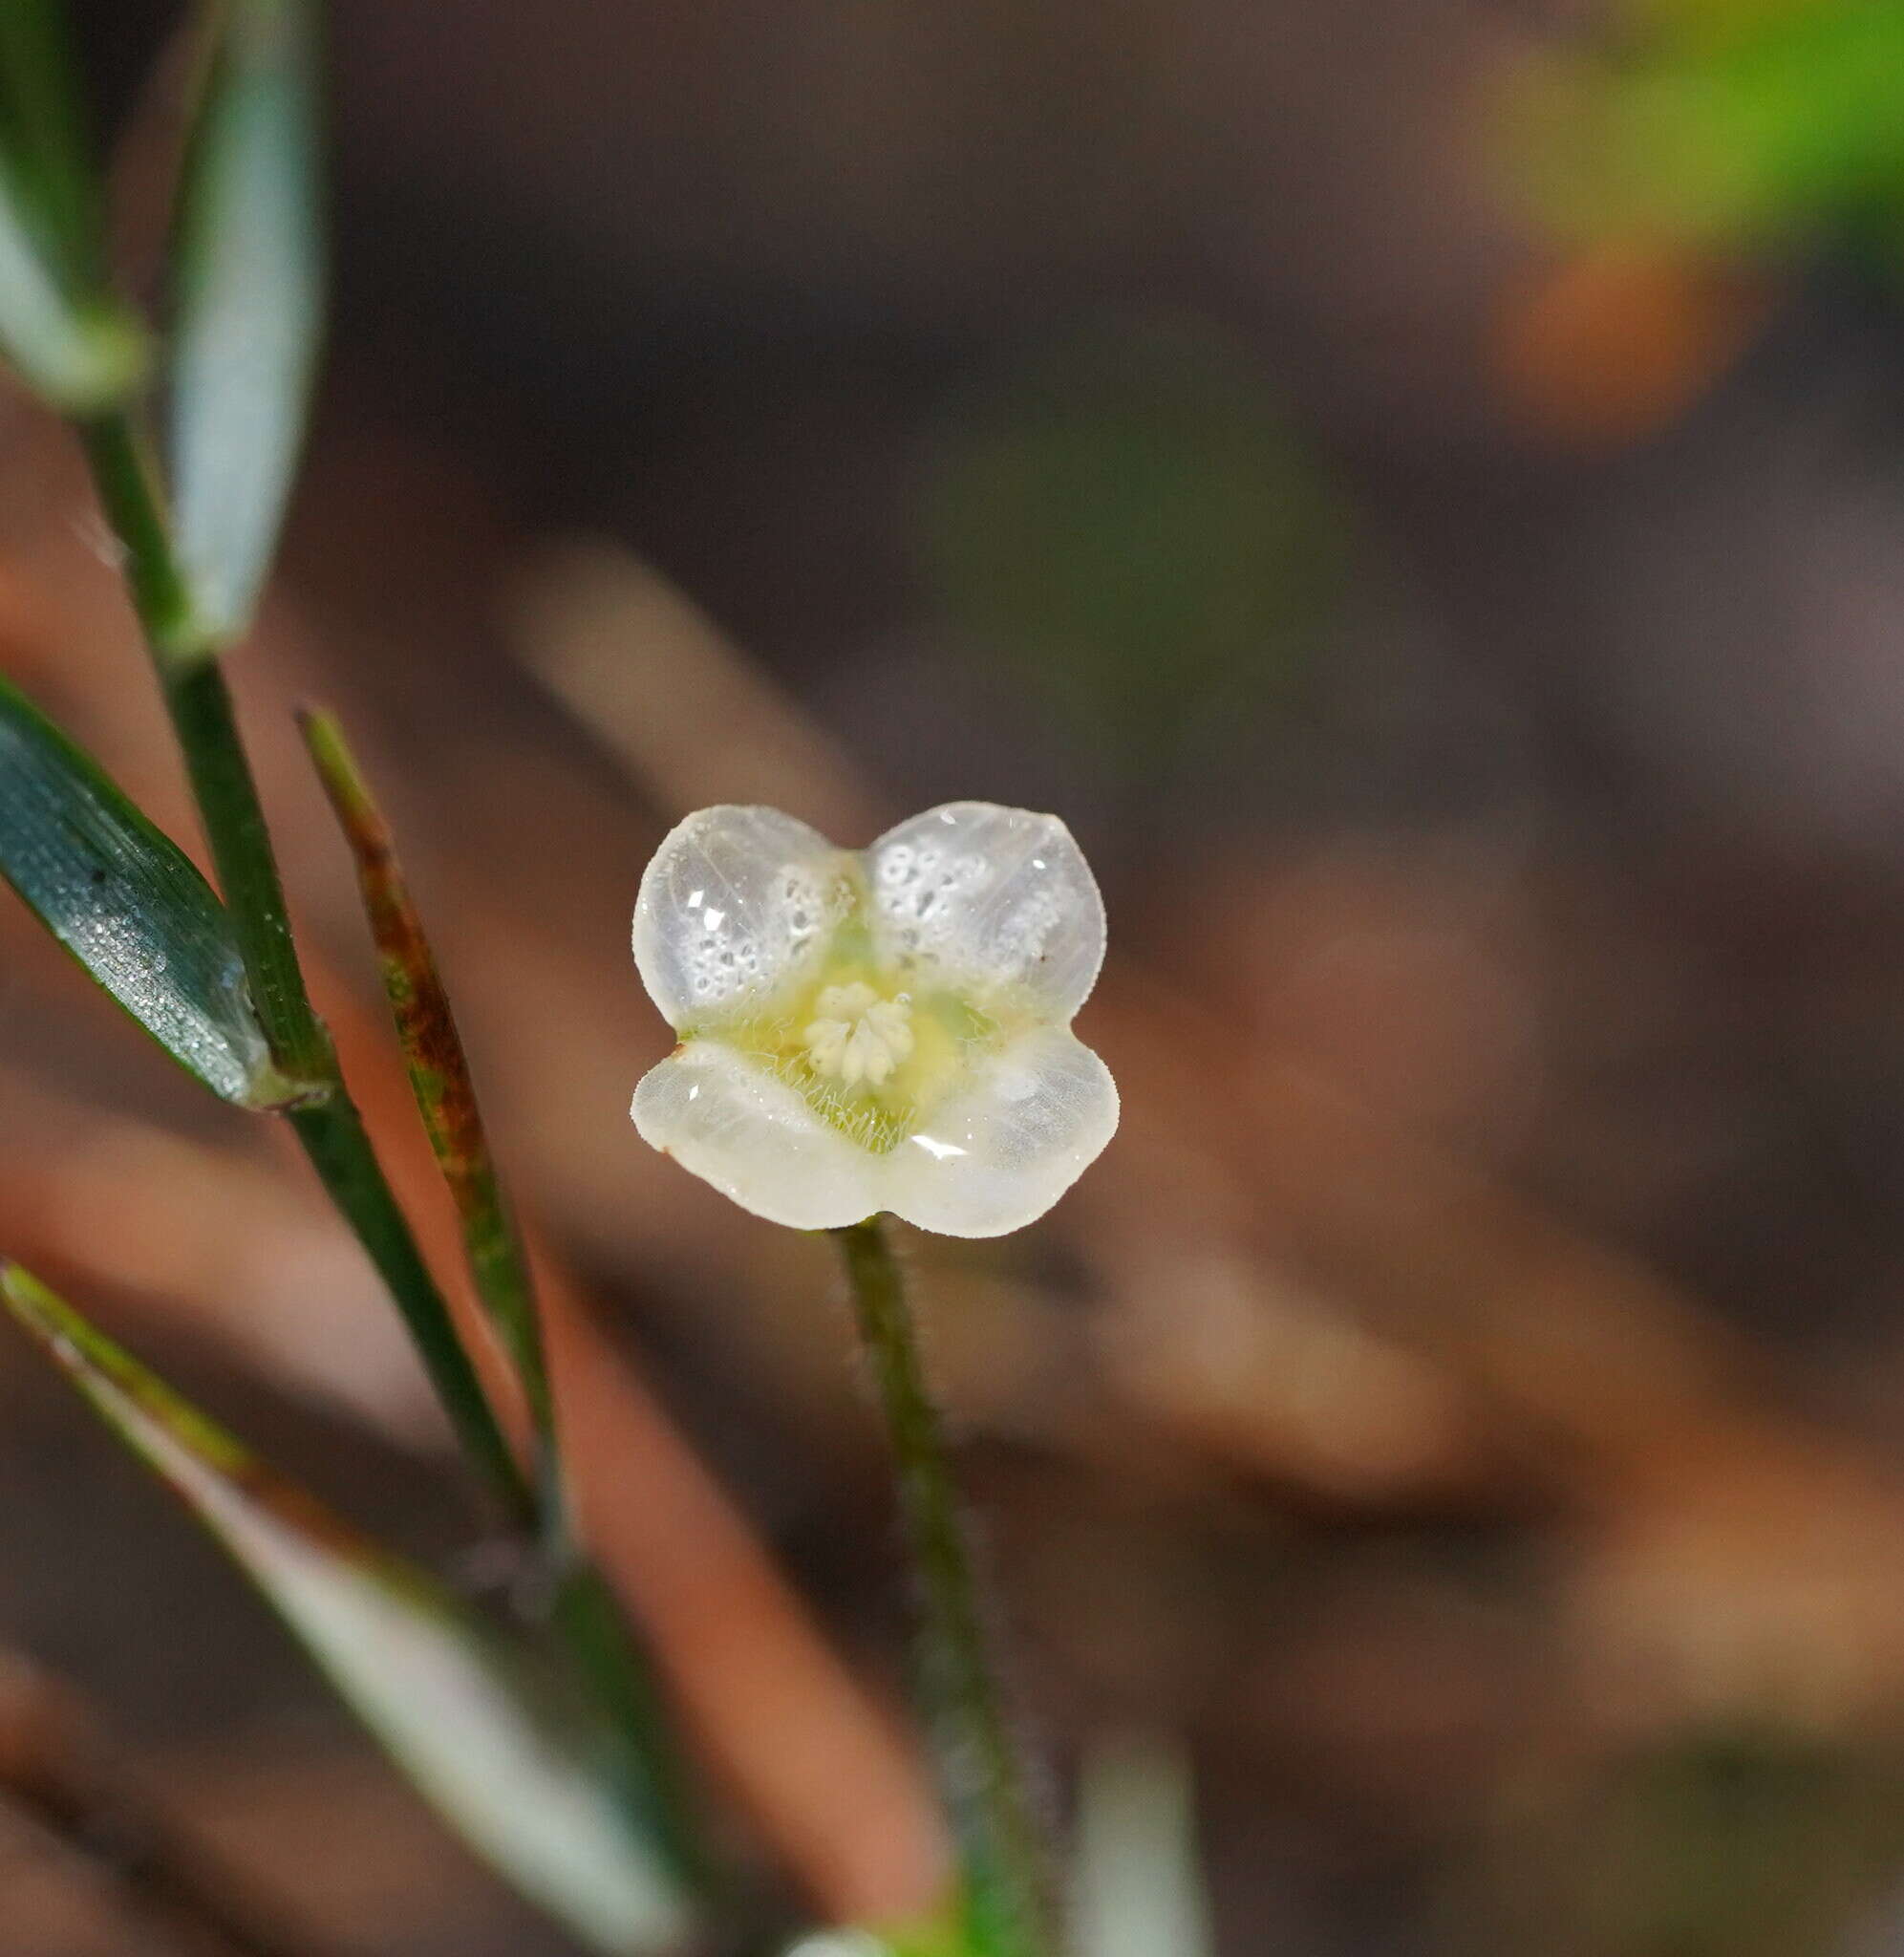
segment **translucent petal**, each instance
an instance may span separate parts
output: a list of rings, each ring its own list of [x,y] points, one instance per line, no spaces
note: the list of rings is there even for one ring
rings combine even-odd
[[[920,1129],[885,1157],[878,1202],[922,1229],[960,1237],[990,1237],[1015,1231],[1044,1214],[1097,1157],[1116,1130],[1119,1115],[1118,1091],[1102,1061],[1063,1027],[1036,1027],[974,1066],[969,1081],[941,1105]]]
[[[831,1228],[861,1221],[884,1206],[878,1186],[888,1158],[870,1154],[824,1121],[799,1092],[734,1048],[715,1041],[695,1040],[646,1074],[636,1089],[631,1114],[642,1137],[757,1215],[798,1229]]]
[[[973,994],[1019,990],[1042,1015],[1066,1023],[1090,993],[1104,955],[1105,922],[1102,900],[1089,868],[1065,825],[1055,817],[974,802],[947,804],[889,829],[865,854],[882,935],[888,955],[935,966],[956,986]]]
[[[633,950],[640,976],[656,1005],[676,1030],[720,1023],[797,977],[822,952],[853,900],[853,883],[841,851],[810,827],[771,808],[720,805],[689,816],[667,836],[644,873],[633,918]]]

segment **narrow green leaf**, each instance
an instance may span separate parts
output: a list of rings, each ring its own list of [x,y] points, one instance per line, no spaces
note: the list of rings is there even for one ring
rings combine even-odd
[[[1075,1957],[1211,1957],[1213,1949],[1208,1904],[1195,1846],[1193,1811],[1187,1765],[1179,1751],[1149,1740],[1128,1737],[1100,1744],[1086,1758],[1080,1792],[1073,1914]]]
[[[253,1108],[288,1106],[309,1091],[276,1069],[246,990],[242,961],[225,909],[189,859],[139,811],[103,771],[9,683],[0,678],[0,875],[4,877],[93,978],[186,1069],[225,1100]]]
[[[321,332],[323,274],[317,158],[319,121],[314,23],[305,0],[227,0],[182,184],[176,260],[177,294],[170,430],[174,514],[179,546],[201,620],[212,634],[228,640],[246,629],[269,569],[303,440]]]
[[[100,268],[101,224],[96,178],[87,145],[66,8],[59,0],[10,0],[0,11],[0,141],[15,159],[41,226],[44,249],[69,277],[96,283]]]
[[[454,1012],[396,853],[393,836],[333,716],[306,710],[298,717],[310,752],[351,850],[417,1103],[460,1221],[467,1260],[477,1291],[513,1363],[542,1443],[553,1447],[553,1415],[533,1283],[500,1182]]]
[[[100,236],[96,186],[81,138],[81,116],[70,62],[64,11],[52,0],[8,0],[0,9],[0,351],[31,387],[63,413],[90,414],[126,398],[144,370],[145,343],[137,323],[107,294],[100,278]]]
[[[42,250],[30,187],[15,159],[0,150],[0,351],[29,386],[51,405],[67,414],[88,415],[126,397],[143,372],[145,351],[142,333],[124,312],[104,298],[75,298],[67,291]]]
[[[0,1301],[58,1365],[112,1430],[185,1503],[267,1598],[342,1696],[427,1798],[503,1875],[595,1950],[616,1957],[653,1957],[681,1948],[691,1929],[688,1904],[661,1858],[635,1839],[595,1741],[571,1714],[551,1715],[517,1656],[439,1583],[380,1549],[272,1472],[19,1267],[0,1260]]]

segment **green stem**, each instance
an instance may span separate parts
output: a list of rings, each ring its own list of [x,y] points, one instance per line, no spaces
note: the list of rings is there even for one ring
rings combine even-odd
[[[210,651],[199,627],[188,585],[173,555],[165,514],[155,485],[154,473],[135,425],[126,412],[115,411],[77,424],[101,506],[125,556],[124,575],[150,650],[163,680],[171,667],[202,660]]]
[[[127,583],[155,664],[242,956],[254,1006],[279,1068],[310,1091],[289,1113],[295,1131],[333,1203],[355,1233],[404,1316],[436,1391],[463,1447],[513,1522],[533,1516],[534,1500],[350,1098],[328,1033],[310,1004],[296,953],[274,851],[211,634],[203,627],[171,542],[167,516],[131,418],[116,412],[82,424],[81,432],[102,506],[125,552]]]
[[[335,1086],[339,1079],[334,1049],[309,1000],[292,935],[275,855],[222,669],[214,657],[161,674],[165,701],[179,740],[247,976],[252,1000],[278,1065],[290,1076]]]
[[[482,1475],[512,1525],[532,1526],[538,1506],[503,1431],[374,1151],[357,1110],[339,1079],[332,1091],[318,1101],[289,1109],[289,1117],[307,1156],[331,1197],[376,1268],[409,1329],[439,1400],[466,1454]]]
[[[845,1260],[864,1348],[870,1364],[894,1457],[901,1513],[921,1590],[920,1694],[933,1735],[943,1791],[956,1833],[973,1946],[987,1957],[1051,1957],[1056,1948],[1042,1836],[990,1658],[976,1571],[950,1466],[941,1416],[927,1386],[915,1329],[899,1267],[882,1221],[876,1218],[834,1232]]]
[[[626,1616],[598,1567],[577,1553],[558,1574],[549,1617],[616,1735],[620,1790],[630,1813],[655,1838],[685,1882],[704,1888],[710,1874],[691,1825],[686,1784],[672,1747],[665,1742],[671,1723],[651,1680],[650,1669],[632,1641]]]

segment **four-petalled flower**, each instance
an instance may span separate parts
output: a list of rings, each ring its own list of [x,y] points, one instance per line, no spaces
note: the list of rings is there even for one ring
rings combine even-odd
[[[1118,1125],[1118,1095],[1106,1067],[1069,1029],[1102,963],[1105,929],[1102,896],[1076,843],[1059,819],[977,802],[934,808],[893,828],[863,852],[842,851],[809,827],[771,808],[723,806],[693,814],[667,837],[643,876],[632,927],[635,959],[648,990],[682,1043],[640,1082],[631,1112],[641,1135],[755,1214],[797,1228],[836,1228],[888,1210],[927,1230],[965,1237],[999,1236],[1040,1216],[1100,1153]]]

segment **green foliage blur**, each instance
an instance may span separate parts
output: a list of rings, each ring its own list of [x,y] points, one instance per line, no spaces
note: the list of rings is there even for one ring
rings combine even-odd
[[[1208,323],[1187,318],[1103,320],[1032,354],[959,414],[942,440],[924,517],[925,561],[940,610],[1137,780],[1156,774],[1218,687],[1239,715],[1254,716],[1285,699],[1300,680],[1317,626],[1340,594],[1349,560],[1346,514],[1326,474],[1291,430],[1261,364]]]
[[[1785,1729],[1727,1725],[1634,1751],[1584,1783],[1563,1774],[1550,1791],[1530,1782],[1507,1803],[1499,1831],[1469,1874],[1474,1885],[1456,1904],[1448,1946],[1462,1952],[1539,1948],[1552,1957],[1840,1957],[1882,1909],[1904,1844],[1904,1780],[1895,1753],[1883,1745],[1847,1746]]]
[[[1904,267],[1904,0],[1630,0],[1609,28],[1590,41],[1547,58],[1517,79],[1512,138],[1541,213],[1568,232],[1648,237],[1728,252],[1776,254],[1821,235],[1842,242],[1898,278]]]

